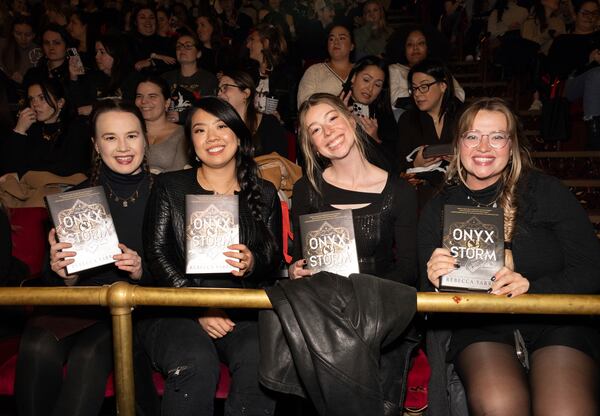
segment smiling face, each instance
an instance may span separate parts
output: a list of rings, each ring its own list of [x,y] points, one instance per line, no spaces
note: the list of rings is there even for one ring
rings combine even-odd
[[[597,3],[589,1],[583,3],[580,8],[576,15],[575,28],[577,33],[592,33],[595,29],[600,17],[600,9]]]
[[[202,16],[197,18],[197,28],[196,32],[200,41],[204,44],[208,44],[210,43],[214,28],[206,17]]]
[[[150,36],[154,34],[156,30],[156,18],[154,12],[150,9],[141,9],[138,13],[136,17],[136,23],[138,31],[141,35]]]
[[[50,95],[51,103],[48,103],[44,95],[42,88],[39,84],[33,84],[28,89],[28,99],[30,107],[34,110],[37,121],[48,124],[56,122],[58,119],[60,114],[60,110],[64,105],[64,99],[57,100]]]
[[[106,49],[101,42],[97,41],[95,44],[95,48],[96,52],[95,58],[98,69],[108,75],[112,74],[111,73],[114,61],[113,57],[108,53]]]
[[[33,40],[35,35],[32,28],[29,24],[23,23],[15,24],[13,31],[13,36],[17,44],[21,48],[26,48],[30,46]]]
[[[100,156],[102,160],[109,169],[117,173],[126,175],[133,174],[140,172],[146,148],[143,129],[138,118],[132,113],[121,111],[109,111],[99,115],[96,121],[94,143],[96,151]]]
[[[420,111],[437,113],[440,109],[442,100],[447,87],[446,82],[441,82],[433,83],[437,80],[430,75],[416,71],[413,75],[412,80],[413,98]],[[418,89],[418,87],[422,86],[430,84],[428,92],[422,94]]]
[[[469,148],[461,138],[459,142],[460,161],[466,173],[466,185],[472,190],[480,190],[492,185],[500,179],[509,162],[511,152],[512,140],[509,140],[505,147],[499,149],[495,149],[490,146],[489,138],[487,134],[493,132],[508,132],[508,121],[505,115],[499,111],[480,110],[475,117],[470,130],[476,130],[484,134],[477,146],[473,148]]]
[[[376,3],[370,3],[363,9],[363,14],[365,22],[371,24],[372,26],[379,27],[383,21],[382,17],[382,11],[380,5]]]
[[[236,163],[236,155],[239,145],[239,141],[236,135],[223,121],[211,114],[199,108],[193,115],[191,122],[191,135],[194,148],[196,155],[200,160],[202,164],[212,168],[222,168]]]
[[[354,100],[366,105],[370,104],[378,97],[382,90],[385,79],[385,74],[383,70],[377,66],[373,65],[369,65],[355,75],[352,81],[352,96]]]
[[[324,157],[332,161],[345,158],[351,151],[356,150],[355,135],[355,129],[356,125],[353,119],[348,119],[341,114],[338,110],[329,104],[325,103],[321,103],[310,107],[306,113],[304,120],[309,139],[314,150]]]
[[[337,26],[332,28],[329,34],[327,47],[329,55],[332,60],[348,60],[351,52],[354,48],[349,31],[345,27]]]
[[[420,62],[426,58],[428,49],[427,46],[427,41],[423,33],[419,31],[413,31],[408,36],[405,44],[405,48],[406,58],[408,62],[408,66],[411,67]]]
[[[48,60],[48,61],[59,64],[65,60],[66,52],[66,44],[64,40],[59,33],[49,30],[43,33],[42,39],[42,43],[44,54]]]
[[[165,99],[159,86],[151,82],[143,82],[138,85],[136,93],[135,104],[140,110],[143,116],[146,121],[156,121],[163,117],[166,117],[166,112],[170,104],[170,99]]]

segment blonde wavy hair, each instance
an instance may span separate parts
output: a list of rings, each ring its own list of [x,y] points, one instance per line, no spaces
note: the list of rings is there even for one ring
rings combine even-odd
[[[334,108],[345,121],[351,126],[355,126],[354,133],[354,140],[362,158],[366,160],[365,153],[365,133],[355,121],[351,113],[340,98],[328,93],[315,93],[303,102],[299,110],[299,132],[300,146],[305,158],[306,172],[308,178],[311,184],[319,194],[321,194],[317,179],[325,168],[331,163],[328,159],[318,154],[312,142],[306,121],[306,115],[309,109],[320,104],[327,104]]]
[[[455,155],[447,170],[446,179],[446,184],[455,184],[462,182],[466,187],[466,172],[461,160],[461,152],[460,139],[465,132],[471,130],[476,116],[482,110],[502,113],[507,119],[507,132],[510,137],[510,154],[507,166],[502,173],[502,189],[498,199],[498,205],[504,209],[505,266],[514,271],[514,262],[510,245],[512,241],[518,209],[518,201],[516,193],[517,185],[523,173],[528,170],[533,168],[531,157],[526,145],[526,140],[523,134],[521,126],[517,117],[511,110],[506,102],[499,98],[485,98],[479,99],[468,106],[459,119],[457,124],[457,128],[453,143]]]

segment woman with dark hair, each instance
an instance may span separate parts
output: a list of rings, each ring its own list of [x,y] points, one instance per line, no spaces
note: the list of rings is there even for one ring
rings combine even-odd
[[[11,38],[7,38],[0,47],[0,67],[10,79],[20,84],[27,71],[36,65],[42,54],[41,50],[38,45],[34,42],[35,33],[33,24],[30,17],[18,15],[13,19],[12,23]]]
[[[20,111],[16,125],[10,134],[2,138],[2,150],[0,158],[0,174],[15,172],[20,176],[29,171],[46,171],[62,176],[67,176],[77,173],[87,173],[89,168],[90,145],[89,136],[89,129],[86,123],[79,117],[71,118],[67,106],[68,102],[63,88],[58,80],[47,79],[31,84],[27,90],[27,106]]]
[[[505,102],[497,98],[483,98],[470,105],[460,117],[453,143],[455,155],[448,169],[443,189],[433,197],[421,213],[418,238],[421,282],[421,290],[432,291],[439,287],[439,278],[456,268],[456,260],[447,249],[442,248],[442,214],[446,203],[472,207],[500,207],[503,211],[504,266],[487,278],[491,280],[490,295],[512,298],[525,294],[598,294],[600,290],[600,244],[585,212],[569,190],[556,179],[536,171],[533,167],[518,120]],[[548,415],[552,414],[595,415],[599,408],[599,389],[600,335],[596,323],[584,317],[482,314],[465,316],[430,316],[428,320],[433,330],[428,335],[428,351],[442,350],[429,356],[439,358],[431,363],[436,375],[431,380],[430,390],[441,392],[435,397],[430,397],[430,411],[436,414],[449,411],[448,366],[452,363],[465,388],[470,415]],[[457,382],[453,379],[451,390],[457,393]],[[521,361],[516,350],[529,356]],[[450,333],[449,340],[441,332]],[[517,347],[519,337],[523,344]]]
[[[375,56],[365,56],[355,63],[349,77],[351,85],[346,97],[342,97],[348,105],[359,124],[369,137],[369,144],[375,147],[378,158],[371,161],[388,171],[396,165],[394,157],[398,136],[398,132],[389,98],[389,85],[387,77],[387,65],[383,59]]]
[[[167,287],[208,287],[257,288],[273,283],[282,259],[279,241],[281,233],[281,210],[274,185],[257,177],[257,166],[253,159],[251,133],[233,107],[219,98],[207,97],[200,100],[197,107],[189,115],[185,128],[196,162],[196,168],[183,171],[166,173],[157,177],[149,205],[144,230],[144,238],[147,256],[152,273],[159,278],[158,284]],[[219,376],[219,363],[221,359],[229,366],[233,381],[225,406],[225,414],[265,415],[274,412],[275,401],[262,390],[258,382],[258,346],[257,313],[252,310],[227,310],[210,308],[200,312],[175,310],[168,316],[139,322],[137,335],[150,359],[166,378],[165,390],[161,405],[163,414],[212,416],[215,393]],[[238,195],[240,244],[231,245],[225,253],[227,263],[235,268],[230,274],[186,274],[185,196],[190,194],[211,195]]]
[[[431,37],[427,31],[421,27],[417,26],[411,28],[404,39],[404,47],[400,57],[400,62],[389,66],[390,86],[390,95],[391,105],[400,110],[398,116],[408,109],[414,108],[414,102],[409,94],[410,85],[408,81],[408,74],[412,67],[431,56]],[[464,102],[465,96],[465,92],[456,80],[452,78],[454,93],[461,102]]]
[[[347,81],[353,65],[351,61],[351,57],[355,46],[353,36],[353,32],[345,26],[337,24],[330,27],[327,42],[327,47],[329,58],[326,62],[314,64],[307,69],[301,79],[298,87],[297,102],[299,107],[311,95],[318,92],[327,93],[335,95],[339,95]]]
[[[176,123],[183,124],[187,118],[187,113],[201,97],[208,95],[215,95],[218,81],[214,74],[202,68],[198,64],[198,60],[202,54],[200,47],[200,42],[195,35],[189,34],[182,34],[177,39],[175,48],[177,60],[180,66],[179,68],[161,75],[169,83],[171,103],[168,116],[169,120]]]
[[[556,15],[559,8],[559,0],[535,0],[528,17],[523,24],[521,28],[521,36],[525,39],[533,42],[539,46],[539,52],[544,55],[547,55],[550,48],[555,37],[566,32],[565,23]]]
[[[257,84],[254,105],[259,113],[274,114],[291,127],[295,108],[295,88],[296,81],[294,70],[286,64],[285,59],[288,50],[287,43],[280,28],[270,24],[262,23],[252,29],[246,42],[246,46],[249,52],[249,58],[258,65],[252,74]],[[273,100],[277,100],[277,106],[267,105]]]
[[[527,9],[519,5],[517,0],[498,0],[493,7],[488,19],[487,29],[492,40],[500,38],[510,32],[519,32],[522,24],[527,19],[528,13]]]
[[[410,92],[416,107],[402,114],[398,122],[398,130],[402,140],[398,140],[397,155],[397,161],[402,171],[411,168],[417,168],[419,178],[427,180],[431,185],[439,184],[443,178],[443,170],[447,163],[443,156],[423,157],[423,151],[427,146],[437,144],[448,143],[452,142],[455,123],[459,110],[462,104],[455,96],[451,73],[443,63],[433,60],[425,60],[414,66],[408,74],[408,80],[410,87]]]
[[[31,85],[31,83],[51,78],[60,80],[64,86],[71,77],[70,68],[67,56],[67,49],[76,45],[64,27],[54,24],[50,24],[41,32],[43,57],[37,63],[35,67],[29,69],[25,75],[23,85]]]
[[[199,66],[216,75],[219,71],[230,68],[232,61],[228,45],[224,42],[220,19],[212,14],[204,14],[196,17],[196,33],[200,42],[200,47],[201,55],[199,61]]]
[[[156,32],[156,15],[154,9],[143,6],[134,11],[131,15],[132,29],[130,33],[131,47],[131,53],[133,57],[134,67],[138,72],[162,73],[170,69],[176,62],[173,46],[171,39],[159,36]]]
[[[107,378],[113,367],[111,322],[104,309],[56,310],[31,318],[21,339],[16,374],[15,389],[19,414],[24,416],[69,415],[98,415],[102,406]],[[77,186],[77,189],[101,185],[106,193],[111,214],[119,239],[122,253],[114,256],[115,263],[76,274],[67,274],[66,266],[72,263],[76,252],[70,250],[71,243],[58,243],[54,227],[49,234],[51,275],[46,276],[47,284],[62,286],[97,286],[122,281],[142,284],[148,277],[144,270],[141,230],[146,204],[152,183],[145,156],[146,144],[144,122],[138,109],[131,105],[107,100],[99,103],[91,117],[94,149],[94,168],[90,179]],[[66,363],[68,370],[63,378],[63,367]]]
[[[259,156],[273,152],[277,152],[281,156],[287,157],[288,153],[288,145],[285,130],[281,125],[279,121],[274,115],[261,113],[257,111],[254,105],[255,99],[255,85],[251,76],[245,72],[239,71],[225,71],[219,81],[218,96],[229,103],[238,113],[252,134],[252,144],[254,148],[255,156]]]
[[[182,169],[188,164],[188,154],[183,127],[167,119],[167,112],[171,106],[170,90],[167,81],[156,75],[147,75],[140,80],[136,89],[135,105],[139,108],[145,120],[149,145],[148,158],[150,169],[154,174]]]

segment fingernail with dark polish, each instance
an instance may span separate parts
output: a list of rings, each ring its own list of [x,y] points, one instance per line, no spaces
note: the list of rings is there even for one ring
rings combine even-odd
[[[460,264],[456,263],[455,262],[454,267],[455,269],[459,269],[461,267]]]
[[[491,294],[493,290],[492,288],[489,288],[487,291],[488,294]]]
[[[496,279],[495,275],[494,277],[493,275],[491,278],[491,281],[495,281]]]
[[[512,294],[510,293],[508,294],[507,295],[508,298],[512,297]]]

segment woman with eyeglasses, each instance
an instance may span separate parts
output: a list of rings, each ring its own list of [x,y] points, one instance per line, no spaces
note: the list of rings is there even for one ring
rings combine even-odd
[[[198,64],[198,60],[202,54],[199,48],[200,42],[193,34],[183,34],[178,37],[175,45],[176,53],[176,59],[180,66],[178,69],[168,72],[162,75],[169,85],[170,91],[171,104],[168,110],[168,117],[169,121],[181,124],[185,122],[189,111],[201,97],[215,94],[218,81],[214,74],[203,69]]]
[[[219,81],[218,96],[233,106],[240,116],[252,134],[252,143],[254,150],[256,156],[277,152],[280,156],[287,157],[288,153],[288,145],[286,133],[279,121],[274,115],[261,113],[257,111],[254,105],[256,90],[254,81],[250,75],[241,71],[225,71]]]
[[[478,207],[501,207],[504,214],[505,265],[492,276],[491,296],[511,298],[525,294],[600,294],[600,244],[586,213],[568,189],[557,179],[546,175],[533,168],[522,130],[516,117],[505,102],[497,98],[483,98],[470,105],[460,117],[453,145],[456,154],[449,167],[442,190],[430,200],[420,215],[418,238],[421,284],[421,290],[432,291],[438,289],[440,277],[456,269],[456,260],[447,249],[442,248],[442,214],[445,203]],[[443,349],[441,354],[430,354],[441,359],[433,363],[434,374],[430,391],[446,391],[446,365],[452,363],[465,388],[470,414],[475,416],[492,414],[513,415],[529,414],[540,415],[559,414],[596,415],[600,406],[598,392],[599,385],[600,335],[597,328],[587,317],[571,317],[487,314],[463,316],[459,319],[454,316],[430,316],[431,327],[452,331],[447,353],[440,332],[432,332],[428,342],[428,351]],[[515,339],[523,338],[521,351],[529,355],[529,371],[517,357]],[[436,397],[430,404],[430,410],[441,409],[447,411],[446,395]]]
[[[408,74],[409,90],[416,107],[403,113],[398,121],[398,130],[400,137],[397,143],[397,162],[402,172],[408,169],[415,169],[417,173],[412,172],[408,177],[415,183],[420,183],[426,187],[439,185],[443,178],[443,170],[449,161],[449,155],[429,157],[424,156],[423,152],[427,146],[451,142],[456,119],[462,103],[455,96],[451,73],[443,63],[433,60],[425,60],[414,66]],[[422,197],[427,198],[428,192],[423,188]]]

